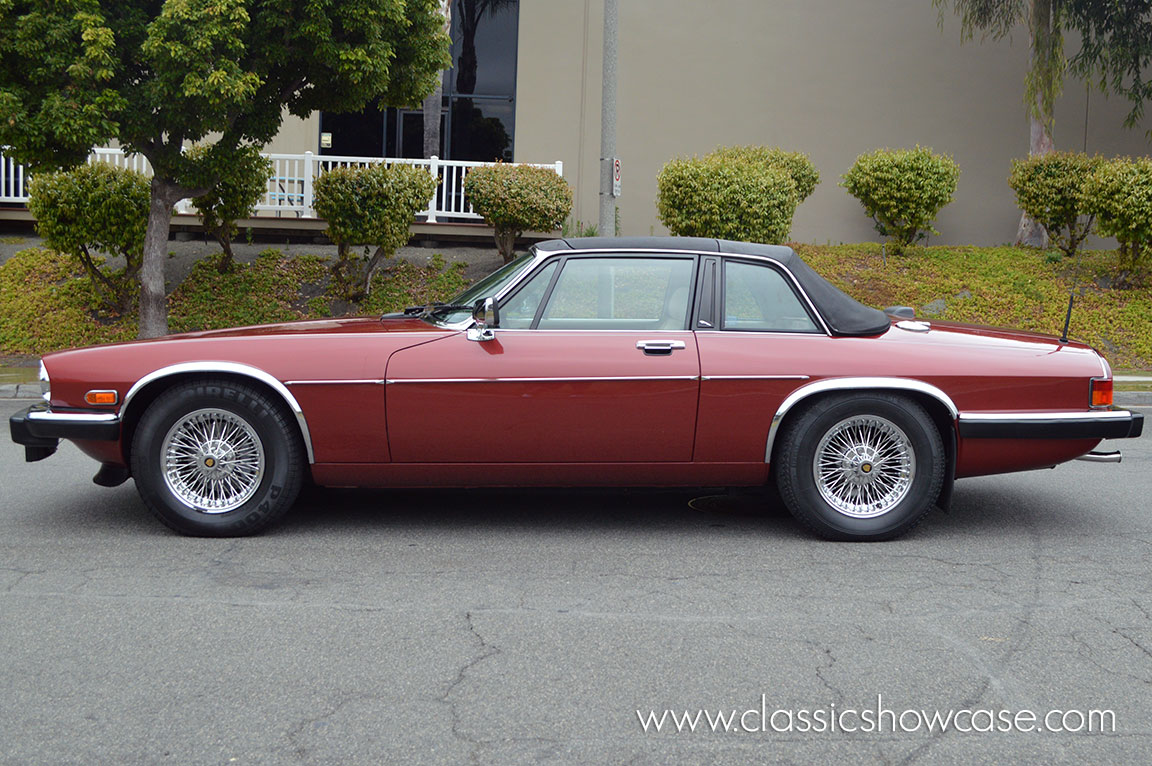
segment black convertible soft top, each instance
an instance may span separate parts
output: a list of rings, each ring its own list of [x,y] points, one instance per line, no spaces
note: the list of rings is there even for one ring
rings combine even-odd
[[[809,266],[790,247],[704,238],[680,237],[627,237],[621,238],[591,237],[548,240],[537,245],[537,249],[543,251],[572,250],[615,250],[630,251],[645,250],[714,252],[726,255],[749,255],[769,258],[778,262],[793,274],[835,335],[850,336],[876,335],[885,332],[890,326],[890,320],[884,312],[861,304],[827,281]]]

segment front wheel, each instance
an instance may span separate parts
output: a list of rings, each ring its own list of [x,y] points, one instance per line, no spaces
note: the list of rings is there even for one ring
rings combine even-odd
[[[945,454],[941,436],[925,410],[915,401],[881,391],[828,397],[814,403],[787,426],[780,443],[774,473],[783,499],[794,516],[818,535],[832,540],[875,541],[895,538],[913,528],[936,501],[945,475]]]
[[[166,525],[183,534],[219,537],[253,534],[281,518],[293,504],[301,486],[304,470],[303,446],[299,434],[281,407],[260,391],[244,384],[225,380],[199,380],[178,385],[160,395],[143,414],[132,443],[132,469],[140,495],[152,512]]]

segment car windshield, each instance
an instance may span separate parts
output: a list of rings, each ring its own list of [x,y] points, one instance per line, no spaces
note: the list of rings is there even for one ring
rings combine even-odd
[[[491,296],[498,292],[528,267],[534,257],[531,253],[525,253],[479,281],[463,292],[447,302],[449,306],[471,306],[479,299]],[[462,321],[471,314],[468,310],[457,308],[447,308],[442,310],[434,309],[428,313],[427,318],[439,324],[451,324]]]

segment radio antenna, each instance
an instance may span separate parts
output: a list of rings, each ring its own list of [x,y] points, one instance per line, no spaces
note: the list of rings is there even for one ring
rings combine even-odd
[[[1068,343],[1068,336],[1076,289],[1078,285],[1080,269],[1080,253],[1077,249],[1075,260],[1073,282],[1070,289],[1068,306],[1062,335],[1059,340],[1062,344]]]
[[[1072,291],[1070,291],[1068,306],[1062,335],[1059,340],[1062,344],[1066,344],[1068,341],[1068,335],[1071,316],[1073,307],[1074,295],[1074,286]]]

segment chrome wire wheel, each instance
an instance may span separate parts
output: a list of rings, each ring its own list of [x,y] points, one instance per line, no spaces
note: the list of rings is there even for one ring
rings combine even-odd
[[[836,511],[848,517],[860,519],[877,517],[891,511],[908,495],[916,474],[915,452],[907,434],[891,421],[877,415],[861,414],[841,420],[826,432],[817,446],[813,460],[813,472],[817,489],[824,500]]]
[[[161,447],[164,463],[163,477],[167,487],[180,502],[197,511],[210,514],[226,513],[240,507],[253,497],[260,485],[265,472],[265,449],[258,435],[247,420],[225,409],[207,408],[196,410],[180,417],[167,432]]]

